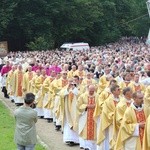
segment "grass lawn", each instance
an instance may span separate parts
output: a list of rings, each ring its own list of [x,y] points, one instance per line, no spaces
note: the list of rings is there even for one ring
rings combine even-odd
[[[14,136],[15,124],[15,120],[14,118],[11,114],[9,110],[1,103],[3,102],[0,102],[0,150],[15,150],[17,149],[15,144],[14,141]],[[46,149],[41,146],[42,145],[37,144],[35,150],[44,150]]]

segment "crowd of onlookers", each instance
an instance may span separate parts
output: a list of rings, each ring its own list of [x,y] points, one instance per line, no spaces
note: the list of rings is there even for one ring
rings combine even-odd
[[[105,132],[108,132],[107,128],[114,125],[114,119],[117,123],[115,112],[120,105],[120,96],[129,103],[128,108],[133,102],[132,108],[138,102],[137,98],[141,98],[140,105],[143,110],[143,100],[145,95],[149,94],[150,80],[150,46],[145,44],[145,39],[141,38],[133,37],[128,38],[124,37],[117,42],[108,44],[104,46],[91,47],[89,50],[78,51],[60,51],[58,50],[13,52],[9,52],[7,56],[0,59],[1,79],[1,86],[5,98],[9,98],[18,106],[23,105],[23,98],[27,92],[31,92],[36,95],[36,110],[39,117],[45,118],[50,122],[55,122],[56,130],[63,130],[63,140],[71,146],[80,143],[80,148],[92,150],[109,149],[109,144],[108,139],[111,138],[116,142],[120,140],[116,136],[114,140],[111,135],[104,136],[101,126],[105,126],[108,122],[108,125]],[[113,135],[117,136],[121,134],[119,128],[115,133],[112,131]],[[140,126],[143,130],[146,120],[138,120],[142,121]],[[123,125],[120,123],[119,127],[122,129]],[[100,147],[102,143],[107,147]],[[115,147],[116,143],[114,144],[110,143]],[[123,119],[123,115],[121,115],[121,119]],[[108,120],[109,114],[110,112],[110,117]],[[84,118],[86,114],[87,119]]]

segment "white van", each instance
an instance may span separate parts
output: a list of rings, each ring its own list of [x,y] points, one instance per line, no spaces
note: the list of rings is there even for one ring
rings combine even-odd
[[[75,50],[89,50],[90,48],[88,43],[82,43],[84,42],[80,43],[65,43],[59,48],[62,50],[68,50],[66,51]]]

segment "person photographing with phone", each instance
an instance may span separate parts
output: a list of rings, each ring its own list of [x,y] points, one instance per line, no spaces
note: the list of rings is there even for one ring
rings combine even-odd
[[[33,103],[34,105],[35,95],[32,93],[27,93],[25,96],[24,101],[24,105],[15,110],[14,114],[16,122],[15,137],[14,135],[15,142],[17,145],[17,150],[34,150],[35,145],[37,140],[36,130],[35,123],[37,122],[38,116],[37,118],[37,113],[36,111],[32,109]]]

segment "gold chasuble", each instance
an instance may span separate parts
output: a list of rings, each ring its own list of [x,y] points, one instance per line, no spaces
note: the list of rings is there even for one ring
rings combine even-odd
[[[66,79],[67,80],[62,79],[62,87],[61,85],[62,88],[66,86],[68,84],[68,80]]]
[[[144,97],[144,100],[145,108],[144,108],[147,114],[149,115],[150,113],[150,84],[146,89]]]
[[[138,92],[139,91],[144,92],[145,90],[145,88],[143,84],[132,82],[130,82],[129,86],[132,90],[134,92]]]
[[[112,148],[113,132],[113,127],[112,129],[114,115],[116,107],[119,101],[119,98],[115,98],[112,94],[105,100],[103,107],[102,114],[101,113],[100,129],[98,130],[98,134],[97,145],[100,145],[100,147],[103,147],[103,140],[104,142],[105,138],[108,138],[105,134],[106,134],[106,131],[110,132],[108,133],[109,135],[109,145],[110,149]]]
[[[85,71],[83,69],[82,71],[76,70],[74,73],[74,77],[76,75],[80,77],[81,78],[85,77],[86,75]]]
[[[42,90],[45,95],[44,94],[43,102],[44,100],[43,105],[43,107],[47,109],[52,109],[54,105],[53,102],[52,98],[53,99],[54,98],[54,94],[51,86],[51,83],[54,79],[54,77],[50,77],[48,76],[44,81],[43,83]]]
[[[97,84],[95,80],[91,78],[92,79],[88,79],[87,78],[83,79],[83,80],[81,84],[82,89],[81,90],[82,93],[86,92],[86,89],[87,91],[88,86],[92,84],[96,86]]]
[[[143,150],[150,150],[150,114],[149,117],[147,119],[145,127],[145,130],[143,142]]]
[[[132,102],[130,106],[130,107],[127,108],[124,115],[121,125],[118,135],[116,143],[115,150],[127,150],[131,149],[136,150],[143,150],[142,148],[142,144],[144,133],[144,129],[139,127],[138,124],[138,123],[145,122],[146,120],[147,115],[144,111],[144,107],[143,106],[140,108],[136,108]],[[138,131],[139,134],[135,133]]]
[[[98,90],[98,94],[100,94],[107,86],[108,88],[109,83],[110,82],[106,80],[106,75],[104,75],[100,77],[99,81]]]
[[[129,86],[130,82],[131,81],[122,81],[119,85],[121,89],[122,90],[127,87]]]
[[[70,79],[74,77],[75,71],[71,70],[70,70],[67,75],[67,78]]]
[[[58,120],[58,118],[61,120],[63,120],[63,117],[61,111],[62,113],[62,109],[61,108],[65,109],[64,108],[64,104],[63,107],[61,102],[63,98],[62,94],[63,96],[63,92],[65,88],[65,87],[68,83],[68,79],[65,79],[61,78],[59,79],[57,81],[57,79],[52,82],[51,87],[52,85],[52,89],[54,92],[54,98],[52,104],[53,102],[54,106],[53,110],[55,114],[55,116]]]
[[[98,103],[97,101],[94,113],[94,118],[96,122],[99,116],[100,118],[100,116],[102,112],[103,105],[105,101],[110,95],[111,93],[109,88],[105,88],[105,89],[98,97]]]
[[[29,91],[33,93],[33,94],[37,94],[35,86],[35,82],[38,77],[39,76],[35,74],[35,75],[29,82]]]
[[[36,100],[38,109],[39,108],[43,108],[43,99],[45,92],[44,94],[44,90],[43,92],[41,88],[43,84],[43,83],[47,76],[39,75],[41,76],[37,77],[37,79],[35,81],[35,89],[37,92],[37,99]]]
[[[29,84],[32,79],[34,75],[34,72],[26,72],[23,77],[23,85],[22,83],[23,88],[22,86],[24,94],[30,92],[29,87],[30,89],[30,84]]]
[[[23,76],[23,72],[18,70],[16,72],[15,70],[14,77],[14,86],[15,92],[15,96],[20,97],[22,97],[22,86]]]
[[[59,108],[60,113],[59,116],[60,120],[62,123],[62,128],[64,125],[64,121],[65,123],[64,119],[66,120],[71,130],[72,129],[74,130],[76,118],[76,94],[75,96],[72,90],[68,91],[66,87],[62,89],[59,94],[60,96],[59,106],[60,110]]]
[[[96,108],[86,108],[88,104],[95,104],[97,101],[97,97],[95,93],[91,98],[88,93],[88,92],[83,93],[85,94],[80,95],[79,99],[78,97],[77,106],[79,118],[79,132],[78,130],[80,137],[81,137],[86,140],[92,140],[92,141],[96,140],[96,135],[97,137],[96,132],[97,134],[96,128],[96,124],[93,118],[94,110]]]
[[[7,92],[10,96],[14,94],[14,89],[12,88],[14,88],[13,84],[14,84],[13,80],[14,82],[14,75],[15,71],[11,70],[10,70],[7,77],[6,82],[6,84]]]
[[[113,124],[113,144],[112,142],[113,148],[114,148],[117,138],[117,137],[121,124],[124,114],[127,108],[128,107],[129,107],[132,102],[132,100],[128,100],[124,97],[123,96],[120,100],[120,101],[116,107],[114,115]]]
[[[47,76],[39,75],[41,76],[38,76],[35,80],[35,89],[36,93],[39,91],[43,83]]]

